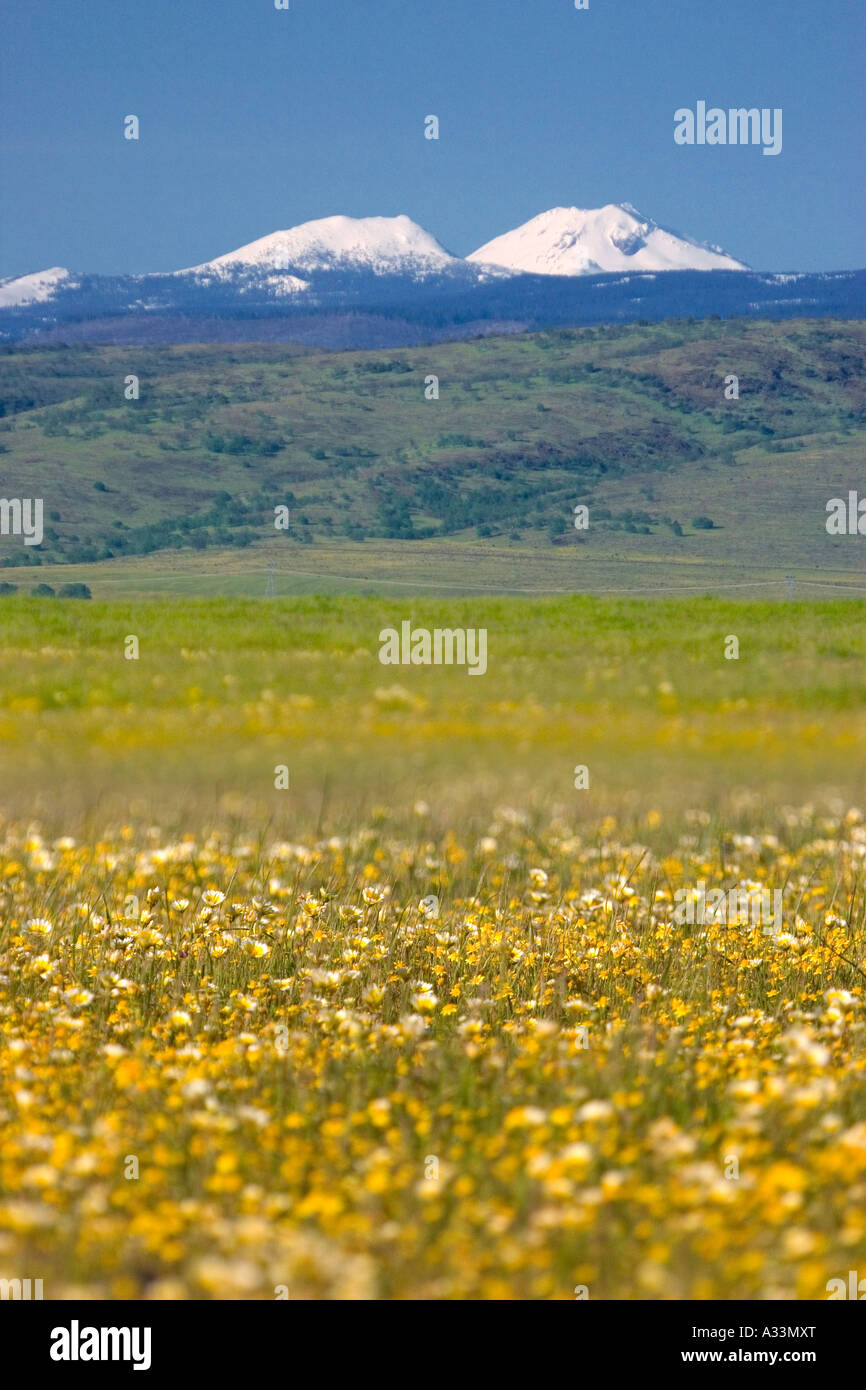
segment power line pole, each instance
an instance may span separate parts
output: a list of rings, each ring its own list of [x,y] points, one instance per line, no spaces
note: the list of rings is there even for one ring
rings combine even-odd
[[[275,585],[274,581],[275,567],[272,563],[268,570],[268,576],[266,590],[266,597],[271,598],[275,596]]]

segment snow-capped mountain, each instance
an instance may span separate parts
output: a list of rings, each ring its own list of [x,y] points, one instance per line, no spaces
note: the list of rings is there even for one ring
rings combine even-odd
[[[168,273],[103,276],[57,267],[0,281],[0,341],[143,344],[218,341],[294,342],[325,348],[378,348],[566,326],[714,315],[778,318],[798,315],[866,318],[866,271],[800,275],[756,273],[720,249],[680,237],[623,204],[592,210],[557,208],[486,244],[465,259],[449,254],[436,238],[406,216],[357,218],[333,216],[274,233],[198,265]]]
[[[717,247],[704,245],[677,235],[643,216],[627,203],[590,210],[563,207],[548,210],[512,231],[490,241],[466,258],[470,263],[499,265],[515,273],[572,276],[637,270],[655,272],[677,270],[748,270],[747,266]]]
[[[224,278],[240,272],[270,275],[294,271],[310,274],[327,271],[358,272],[380,276],[396,274],[422,278],[460,264],[459,258],[449,255],[434,237],[405,215],[393,217],[352,218],[345,216],[335,216],[308,222],[288,230],[275,232],[225,255],[176,274],[193,274],[200,278]],[[295,276],[296,289],[306,288],[304,281]]]
[[[61,285],[69,282],[70,272],[61,266],[17,277],[8,277],[0,280],[0,307],[10,307],[21,306],[50,300]]]

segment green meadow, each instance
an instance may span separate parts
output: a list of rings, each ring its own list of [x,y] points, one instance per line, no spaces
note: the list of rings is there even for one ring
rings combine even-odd
[[[866,734],[866,604],[856,599],[811,603],[702,599],[659,601],[570,598],[391,599],[358,595],[291,599],[87,601],[11,597],[0,601],[0,760],[6,817],[35,817],[61,831],[89,816],[130,816],[164,825],[235,821],[304,831],[342,828],[378,806],[384,816],[404,814],[419,800],[444,817],[480,815],[503,800],[578,819],[657,808],[680,812],[698,805],[747,816],[755,798],[771,809],[799,796],[855,798],[861,794]],[[488,673],[474,678],[462,667],[383,666],[379,661],[379,631],[408,619],[416,626],[487,629]],[[589,789],[574,789],[574,768],[589,768]],[[273,786],[278,765],[290,769],[289,789]],[[731,637],[738,639],[739,659],[725,659]],[[130,637],[137,638],[138,659],[126,659]]]

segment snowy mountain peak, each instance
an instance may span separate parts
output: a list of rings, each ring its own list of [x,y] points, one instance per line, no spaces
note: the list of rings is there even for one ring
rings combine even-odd
[[[435,238],[405,215],[393,217],[352,218],[345,216],[335,216],[308,222],[290,229],[273,233],[218,258],[180,273],[222,277],[235,271],[272,272],[300,271],[309,273],[326,270],[361,271],[378,275],[399,273],[422,276],[456,263]]]
[[[65,267],[53,267],[48,269],[18,277],[11,277],[0,280],[0,307],[12,307],[50,300],[60,285],[69,280],[70,273]]]
[[[626,202],[588,211],[574,207],[558,207],[543,213],[514,230],[492,240],[466,258],[470,262],[498,265],[517,273],[575,276],[631,270],[655,271],[674,270],[744,270],[749,268],[717,247],[708,246],[680,236],[648,219]]]

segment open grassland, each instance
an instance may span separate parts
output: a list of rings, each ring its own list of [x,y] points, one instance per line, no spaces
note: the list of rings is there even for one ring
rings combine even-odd
[[[37,568],[10,567],[0,570],[0,584],[15,585],[12,595],[0,588],[1,597],[29,597],[43,584],[60,596],[66,584],[85,584],[95,599],[188,598],[257,598],[266,594],[271,581],[275,597],[322,595],[447,596],[493,595],[558,596],[579,593],[643,598],[721,596],[773,599],[788,597],[819,599],[866,596],[866,573],[859,561],[858,537],[838,538],[837,564],[809,563],[797,549],[770,555],[755,563],[749,552],[729,553],[728,538],[719,530],[692,533],[704,538],[696,548],[664,546],[643,535],[612,538],[589,554],[578,542],[540,548],[528,541],[443,539],[416,541],[372,540],[363,543],[333,540],[302,547],[275,538],[243,550],[232,548],[209,550],[206,559],[194,551],[159,551],[148,555],[66,565],[44,563]]]
[[[384,599],[358,596],[267,601],[122,601],[111,603],[10,598],[0,603],[0,743],[7,813],[80,814],[98,804],[176,825],[180,813],[216,818],[226,806],[244,804],[284,825],[316,824],[321,814],[337,816],[380,801],[400,805],[434,794],[451,806],[476,803],[479,780],[490,785],[491,796],[516,795],[567,810],[605,813],[619,795],[677,806],[700,797],[728,799],[737,788],[766,793],[768,804],[830,787],[854,797],[860,787],[866,710],[866,603],[855,600],[826,603],[736,603],[710,599],[650,603],[593,599]],[[479,679],[458,668],[384,666],[378,661],[380,631],[408,618],[416,627],[487,628],[489,672]],[[575,798],[571,773],[576,762],[592,766],[591,791]],[[291,794],[273,789],[273,767],[281,763],[291,767]],[[725,660],[726,637],[739,639],[739,660]],[[124,659],[128,636],[138,638],[139,659]]]
[[[43,1277],[46,1297],[114,1298],[575,1298],[825,1298],[827,1282],[866,1262],[866,942],[864,764],[866,749],[866,605],[856,601],[816,604],[487,599],[394,601],[356,597],[263,601],[68,602],[12,598],[0,610],[0,1277]],[[487,628],[489,672],[380,665],[378,632],[405,619],[417,626]],[[780,893],[781,924],[744,912],[682,922],[677,893],[699,900],[698,886]],[[588,768],[589,790],[574,789],[575,766]],[[289,790],[274,789],[276,767],[289,768]],[[739,638],[739,661],[723,657],[729,636]],[[139,659],[123,658],[128,637],[138,637]]]

